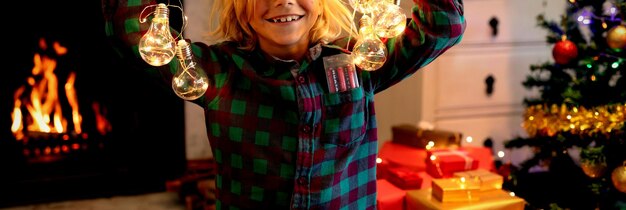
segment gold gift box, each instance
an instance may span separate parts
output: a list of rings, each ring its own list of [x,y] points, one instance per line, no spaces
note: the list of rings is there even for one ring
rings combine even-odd
[[[481,199],[478,201],[454,202],[442,202],[436,199],[432,195],[430,187],[429,189],[424,189],[407,191],[406,204],[406,209],[409,210],[487,210],[485,209],[494,210],[524,210],[526,202],[521,198],[514,196],[503,190],[495,190],[483,192],[481,194]]]
[[[502,189],[503,177],[497,174],[484,169],[473,170],[467,171],[457,172],[452,175],[456,178],[460,178],[463,177],[467,179],[478,179],[480,183],[480,187],[481,191],[496,190]]]
[[[463,178],[445,178],[441,179],[432,179],[432,195],[437,199],[442,202],[448,202],[471,201],[476,201],[480,199],[480,183],[476,180],[470,180]]]
[[[462,133],[458,132],[451,131],[438,129],[432,129],[432,130],[420,128],[414,125],[408,124],[401,124],[392,126],[392,141],[396,143],[417,148],[425,149],[444,148],[451,148],[455,149],[461,146]]]

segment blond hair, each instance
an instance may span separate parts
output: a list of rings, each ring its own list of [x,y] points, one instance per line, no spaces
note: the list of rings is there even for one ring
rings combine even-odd
[[[250,50],[254,49],[258,43],[258,37],[256,33],[249,24],[254,12],[254,6],[257,0],[215,0],[211,13],[211,20],[218,20],[209,24],[217,24],[213,31],[209,33],[208,37],[211,42],[230,41],[240,43],[240,48]],[[348,8],[342,0],[317,0],[321,1],[322,9],[320,16],[314,24],[310,31],[309,36],[310,43],[325,42],[333,41],[346,33],[349,35],[353,35],[357,34],[353,22],[352,12]]]

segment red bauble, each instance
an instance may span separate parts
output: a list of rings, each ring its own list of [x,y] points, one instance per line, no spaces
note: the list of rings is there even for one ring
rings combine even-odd
[[[556,63],[559,64],[566,64],[573,60],[573,59],[577,57],[578,53],[577,47],[576,46],[572,41],[568,40],[563,40],[558,42],[554,45],[552,52],[552,53]]]

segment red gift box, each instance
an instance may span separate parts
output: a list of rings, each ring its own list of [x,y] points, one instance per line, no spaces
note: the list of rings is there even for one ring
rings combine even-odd
[[[379,179],[384,179],[387,177],[387,173],[389,167],[390,169],[389,163],[388,161],[382,160],[380,157],[377,161],[376,168],[376,178]]]
[[[427,151],[426,167],[426,171],[434,178],[448,178],[453,177],[453,173],[456,172],[477,169],[479,165],[479,161],[466,151],[460,150],[453,150],[444,149],[440,150],[431,150]]]
[[[410,169],[416,171],[425,171],[426,167],[425,162],[427,154],[425,149],[420,149],[399,144],[394,143],[390,141],[386,141],[382,146],[379,152],[379,156],[383,162],[387,163],[389,167],[401,167]]]
[[[495,166],[493,154],[492,149],[487,147],[473,146],[467,145],[469,146],[464,146],[460,149],[469,153],[468,154],[475,159],[479,160],[479,164],[478,168],[487,170],[488,171],[495,171]]]
[[[406,191],[403,190],[395,186],[386,180],[380,178],[377,182],[377,210],[401,210],[405,209],[405,203]]]
[[[402,168],[389,168],[387,174],[387,180],[391,183],[400,188],[404,190],[416,189],[420,189],[422,185],[423,178],[419,174],[419,172],[408,169]]]

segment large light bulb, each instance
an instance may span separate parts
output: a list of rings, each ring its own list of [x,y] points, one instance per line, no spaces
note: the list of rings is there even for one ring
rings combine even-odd
[[[149,64],[155,66],[161,66],[170,62],[175,55],[175,41],[170,32],[169,19],[168,17],[169,11],[165,4],[160,3],[156,6],[154,17],[152,18],[152,22],[146,34],[143,35],[139,43],[139,52],[143,60]]]
[[[373,71],[378,69],[383,66],[386,60],[386,47],[382,41],[377,36],[371,24],[371,19],[367,16],[363,16],[361,19],[361,27],[359,30],[359,39],[356,43],[354,48],[352,52],[353,62],[356,65],[360,68],[367,71]]]
[[[172,82],[172,87],[175,93],[181,98],[187,100],[194,100],[204,95],[208,87],[209,83],[208,77],[202,68],[195,61],[189,43],[182,39],[178,41],[178,48],[177,55],[180,63],[177,72],[174,74]]]
[[[397,5],[387,2],[381,2],[378,6],[376,14],[376,18],[374,22],[374,29],[379,37],[391,38],[397,36],[403,32],[406,27],[406,16],[403,10]]]

